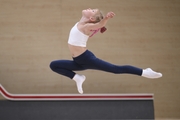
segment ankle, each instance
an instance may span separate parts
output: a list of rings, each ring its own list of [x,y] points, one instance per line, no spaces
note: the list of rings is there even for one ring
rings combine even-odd
[[[83,75],[75,74],[75,75],[72,79],[77,82],[78,81],[84,80],[85,78],[85,76]]]
[[[82,86],[84,81],[85,81],[86,77],[83,75],[76,74],[73,78],[73,79],[76,83],[77,89],[80,94],[83,94],[83,90]]]

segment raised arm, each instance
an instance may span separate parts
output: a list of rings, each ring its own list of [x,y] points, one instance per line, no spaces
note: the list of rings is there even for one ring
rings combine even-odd
[[[94,30],[104,27],[110,18],[113,18],[115,14],[112,12],[108,12],[106,15],[100,22],[96,23],[90,23],[86,24],[87,29],[92,30]]]

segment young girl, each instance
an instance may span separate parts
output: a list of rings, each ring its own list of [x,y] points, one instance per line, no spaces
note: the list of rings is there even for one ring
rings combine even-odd
[[[112,64],[104,61],[96,57],[91,51],[87,50],[86,45],[88,38],[93,36],[93,35],[99,31],[103,32],[107,29],[103,26],[105,26],[109,19],[114,17],[115,14],[112,12],[108,12],[106,16],[104,18],[103,16],[99,9],[89,9],[91,8],[82,11],[82,17],[79,22],[76,23],[72,28],[69,35],[68,44],[69,49],[72,55],[73,60],[60,60],[52,61],[50,64],[50,68],[55,72],[62,75],[66,76],[75,81],[77,86],[78,92],[82,94],[83,92],[82,85],[86,78],[84,75],[80,75],[75,73],[74,71],[77,71],[89,69],[93,69],[100,70],[117,74],[122,74],[124,73],[137,75],[142,76],[148,78],[158,78],[163,77],[161,73],[156,72],[149,68],[145,69],[138,68],[130,65],[125,65],[121,66]]]

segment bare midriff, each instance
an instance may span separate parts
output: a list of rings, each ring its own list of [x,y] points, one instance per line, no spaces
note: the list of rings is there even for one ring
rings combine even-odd
[[[72,57],[76,57],[80,55],[86,51],[88,49],[85,47],[75,46],[68,44],[69,49],[71,53]]]

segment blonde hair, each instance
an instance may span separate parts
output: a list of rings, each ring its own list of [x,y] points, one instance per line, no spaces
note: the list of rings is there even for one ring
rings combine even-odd
[[[92,22],[95,23],[96,23],[101,21],[104,17],[103,12],[102,14],[102,10],[101,12],[98,8],[97,11],[97,13],[93,16],[95,19],[96,20]]]
[[[91,21],[91,23],[97,23],[101,21],[103,18],[104,20],[104,16],[102,12],[102,10],[101,12],[98,8],[97,10],[97,13],[93,16],[95,19],[95,21]],[[104,25],[103,27],[95,30],[92,31],[94,31],[92,35],[89,37],[91,37],[99,31],[102,33],[104,33],[107,29]]]

